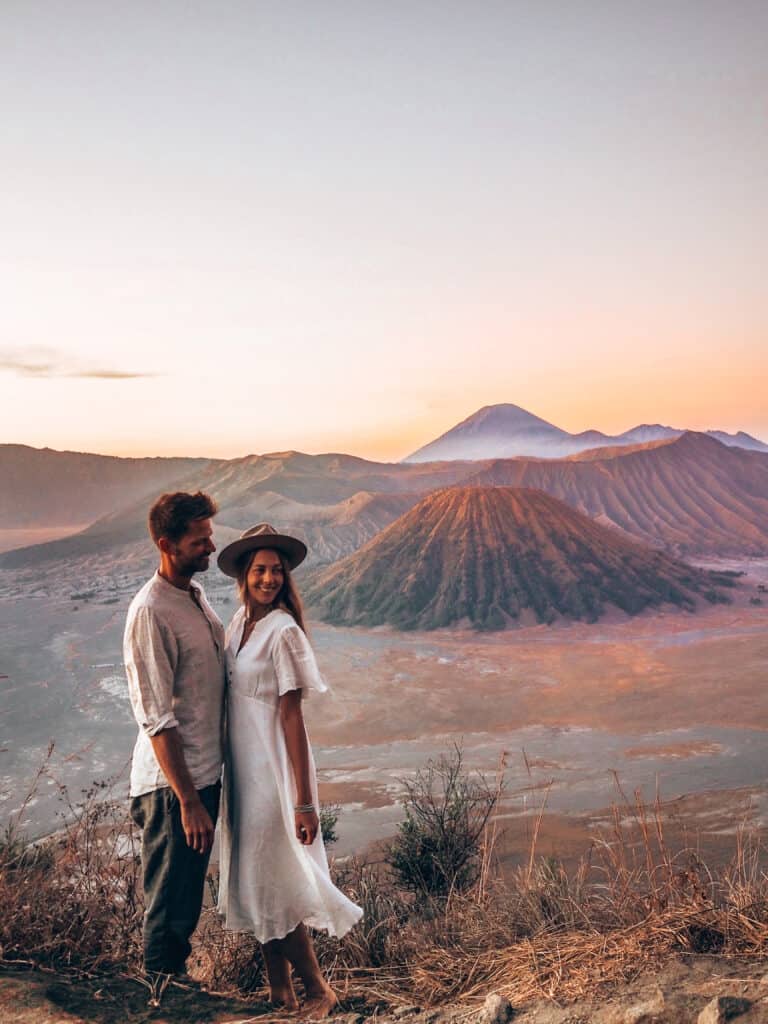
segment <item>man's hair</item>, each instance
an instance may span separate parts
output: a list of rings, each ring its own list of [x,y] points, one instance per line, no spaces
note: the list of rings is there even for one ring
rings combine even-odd
[[[155,544],[163,537],[175,543],[185,535],[193,521],[210,518],[216,514],[218,508],[214,500],[205,493],[199,491],[194,494],[183,492],[166,493],[160,496],[151,507],[148,518],[149,532]]]

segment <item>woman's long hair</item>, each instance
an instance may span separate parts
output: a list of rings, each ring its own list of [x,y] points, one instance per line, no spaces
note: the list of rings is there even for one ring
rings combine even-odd
[[[247,576],[253,560],[257,553],[262,550],[273,550],[279,557],[283,572],[283,584],[273,603],[273,607],[285,610],[292,616],[303,632],[306,632],[302,602],[292,577],[284,555],[276,549],[262,548],[255,550],[244,556],[238,567],[237,582],[240,599],[246,610],[246,616],[250,613],[252,603],[249,599],[247,589]]]

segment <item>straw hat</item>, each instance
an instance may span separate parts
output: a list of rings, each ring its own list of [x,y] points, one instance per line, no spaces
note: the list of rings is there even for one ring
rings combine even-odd
[[[289,569],[294,570],[307,556],[307,546],[296,538],[279,533],[269,523],[260,523],[246,530],[239,539],[227,545],[218,555],[217,563],[221,571],[231,577],[238,577],[238,564],[243,556],[252,551],[260,549],[273,549],[285,556]]]

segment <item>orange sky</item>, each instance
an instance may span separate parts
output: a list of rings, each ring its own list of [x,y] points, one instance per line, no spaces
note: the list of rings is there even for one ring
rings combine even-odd
[[[398,460],[485,405],[510,401],[570,431],[620,432],[642,422],[749,432],[768,441],[768,317],[763,273],[768,261],[768,205],[765,201],[768,5],[745,0],[736,19],[726,1],[637,6],[566,3],[488,6],[416,4],[404,9],[266,4],[194,9],[171,0],[148,15],[145,6],[49,9],[45,20],[23,4],[0,9],[0,32],[13,41],[0,66],[0,93],[9,99],[0,146],[0,299],[0,441],[118,454],[231,456],[273,450],[344,451],[372,458]]]

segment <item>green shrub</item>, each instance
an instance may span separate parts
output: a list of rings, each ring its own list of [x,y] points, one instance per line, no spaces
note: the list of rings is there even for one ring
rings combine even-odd
[[[338,837],[336,827],[341,808],[338,804],[329,804],[321,803],[319,811],[320,829],[322,834],[323,842],[326,847],[331,845],[337,841]]]
[[[417,894],[432,897],[444,897],[454,891],[463,891],[469,888],[477,878],[483,832],[499,798],[500,788],[492,790],[478,773],[471,776],[464,771],[462,751],[456,746],[452,754],[427,763],[426,768],[418,771],[412,780],[402,780],[406,792],[404,800],[405,819],[398,827],[397,836],[387,849],[386,858],[398,885]]]

